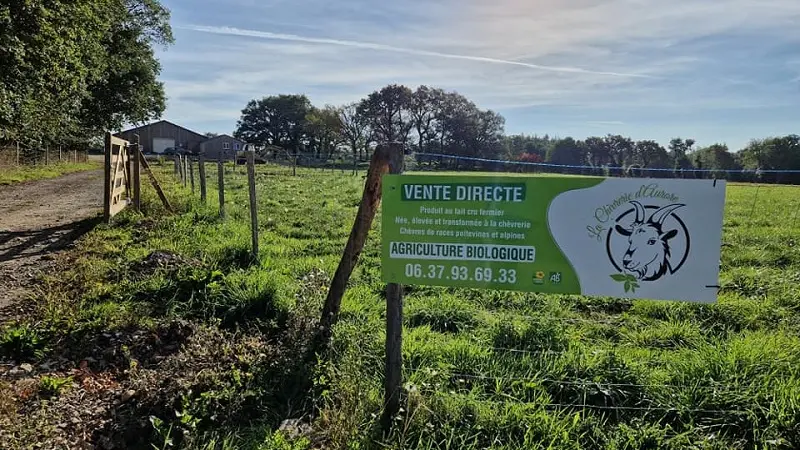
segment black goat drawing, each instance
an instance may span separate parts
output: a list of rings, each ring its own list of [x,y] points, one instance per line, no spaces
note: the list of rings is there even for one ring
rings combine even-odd
[[[628,247],[623,258],[623,265],[624,269],[636,275],[639,280],[648,281],[657,280],[670,270],[670,247],[669,240],[673,238],[678,234],[678,230],[663,231],[664,221],[677,209],[686,205],[683,204],[671,204],[660,208],[651,214],[649,218],[645,219],[646,213],[645,207],[637,201],[629,201],[634,206],[636,216],[634,221],[629,228],[625,228],[620,225],[616,225],[616,231],[623,235],[628,237]]]

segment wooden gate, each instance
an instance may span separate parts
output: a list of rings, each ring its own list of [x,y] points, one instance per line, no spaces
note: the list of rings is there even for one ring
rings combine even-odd
[[[131,202],[131,173],[129,153],[130,143],[127,141],[116,137],[107,132],[105,140],[105,164],[104,219],[108,222],[115,215],[124,209]]]

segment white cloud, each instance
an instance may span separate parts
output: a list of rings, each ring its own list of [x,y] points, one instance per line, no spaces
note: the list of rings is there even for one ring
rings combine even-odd
[[[757,77],[772,67],[762,46],[755,45],[744,55],[737,45],[726,45],[725,39],[746,35],[775,43],[800,43],[800,3],[796,0],[678,0],[667,2],[656,0],[446,0],[442,2],[376,3],[365,0],[345,0],[333,3],[317,0],[302,2],[237,0],[219,5],[220,10],[234,10],[243,20],[229,21],[184,13],[176,25],[177,45],[162,56],[170,113],[177,120],[220,120],[228,113],[231,128],[248,99],[279,93],[306,93],[317,104],[351,102],[386,84],[431,85],[463,93],[483,107],[495,108],[508,115],[530,107],[588,112],[576,120],[589,127],[633,125],[630,115],[653,122],[667,114],[670,121],[682,114],[739,109],[774,108],[798,103],[797,85],[765,83]],[[785,81],[797,75],[796,67],[782,62]],[[207,112],[201,105],[206,97],[216,110]],[[724,120],[717,111],[708,120]],[[610,116],[620,121],[591,120]],[[573,116],[564,121],[578,124]]]
[[[263,31],[251,30],[228,27],[188,25],[179,28],[207,33],[238,36],[253,37],[274,40],[338,46],[397,53],[438,58],[462,60],[475,62],[516,66],[545,71],[588,74],[616,76],[623,77],[645,77],[644,75],[628,73],[599,71],[577,67],[553,66],[528,63],[518,61],[479,56],[474,56],[417,49],[380,44],[370,42],[308,37],[290,34],[275,33]]]

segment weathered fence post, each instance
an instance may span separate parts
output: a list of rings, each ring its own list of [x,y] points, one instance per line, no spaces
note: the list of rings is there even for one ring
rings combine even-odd
[[[61,145],[58,146],[59,150],[59,162],[62,162],[62,149]]]
[[[221,153],[218,157],[218,183],[219,205],[219,211],[220,217],[225,218],[224,197],[224,166],[223,161]]]
[[[183,186],[187,188],[188,178],[188,161],[186,160],[190,159],[185,155],[183,156],[182,157],[182,174]]]
[[[131,145],[132,152],[129,152],[129,159],[133,158],[133,201],[134,207],[137,211],[141,211],[141,196],[140,173],[140,160],[139,156],[140,152],[139,145],[139,135],[134,133]]]
[[[385,356],[385,386],[383,415],[381,421],[384,432],[388,433],[391,427],[392,420],[399,411],[400,405],[402,378],[402,333],[403,311],[403,286],[395,283],[388,283],[386,289],[386,327]],[[393,144],[391,148],[392,156],[397,159],[389,167],[389,174],[401,174],[404,166],[403,148],[398,144]]]
[[[200,188],[201,200],[204,204],[206,201],[206,185],[205,162],[205,156],[201,153],[199,157],[198,166],[200,181]]]
[[[249,197],[251,221],[252,245],[253,258],[257,261],[259,253],[258,220],[257,215],[256,187],[255,178],[255,166],[254,151],[246,151],[248,184],[249,188]]]
[[[381,198],[381,183],[382,175],[390,171],[390,168],[400,168],[402,163],[394,145],[385,145],[376,149],[371,160],[360,205],[348,240],[341,259],[331,283],[320,319],[320,332],[317,343],[318,346],[327,346],[330,340],[332,328],[338,319],[342,298],[351,274],[358,260],[362,250]]]
[[[385,361],[385,378],[384,407],[381,422],[382,427],[385,433],[389,432],[392,420],[400,409],[400,403],[402,379],[402,320],[403,289],[401,284],[389,283],[386,287],[386,322]]]
[[[178,155],[174,155],[173,157],[174,167],[174,174],[179,176],[180,175],[179,166],[179,157]]]
[[[109,222],[111,217],[111,193],[112,185],[111,162],[112,156],[111,133],[107,131],[105,138],[104,177],[104,204],[103,202],[104,210],[103,212],[104,216],[104,221]]]
[[[79,162],[78,161],[77,153],[77,149],[75,147],[73,150],[73,158],[75,163]]]
[[[125,146],[120,147],[120,155],[123,159],[125,175],[126,196],[128,201],[132,201],[131,197],[133,190],[133,163],[131,160],[131,147],[129,141]]]
[[[194,173],[193,160],[190,155],[187,159],[188,159],[188,166],[190,182],[192,193],[196,192],[195,191],[195,180]]]

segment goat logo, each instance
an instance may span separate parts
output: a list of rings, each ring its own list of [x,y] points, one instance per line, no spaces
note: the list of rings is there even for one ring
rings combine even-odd
[[[679,271],[688,257],[690,246],[690,237],[686,226],[676,212],[686,205],[677,203],[661,207],[654,205],[643,205],[637,201],[630,201],[632,207],[617,217],[615,225],[609,229],[606,244],[608,256],[613,265],[621,273],[610,276],[617,281],[624,282],[626,291],[634,291],[640,281],[655,281]]]

